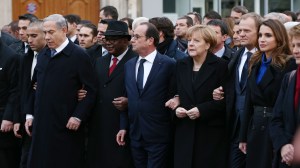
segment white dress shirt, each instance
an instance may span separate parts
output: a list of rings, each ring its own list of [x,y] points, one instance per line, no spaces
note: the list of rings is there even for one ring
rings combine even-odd
[[[246,48],[245,49],[245,50],[241,58],[241,61],[238,69],[239,71],[239,82],[240,82],[243,69],[245,63],[247,58],[247,52],[250,52],[253,54],[253,53],[257,51],[257,50],[258,49],[254,48],[250,51]]]
[[[136,64],[136,78],[137,80],[137,76],[140,60],[142,59],[146,59],[146,60],[143,65],[144,65],[144,71],[143,86],[144,88],[146,81],[147,83],[147,79],[150,73],[151,69],[153,65],[154,60],[157,54],[157,52],[155,49],[154,51],[145,57],[141,57],[140,55]]]

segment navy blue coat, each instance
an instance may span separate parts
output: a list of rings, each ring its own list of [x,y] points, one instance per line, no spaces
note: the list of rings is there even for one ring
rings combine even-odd
[[[140,140],[141,137],[143,137],[144,141],[151,143],[169,143],[171,139],[171,114],[169,110],[165,107],[165,102],[175,95],[175,91],[173,79],[175,72],[175,60],[168,57],[157,52],[152,68],[148,77],[142,93],[140,95],[137,87],[136,80],[136,63],[139,57],[136,57],[128,61],[125,65],[125,83],[128,99],[128,111],[130,131],[130,138],[136,141]]]
[[[34,110],[34,116],[32,140],[32,145],[30,151],[28,163],[29,163],[28,167],[35,168],[82,168],[84,160],[84,142],[85,138],[83,125],[93,107],[96,94],[96,86],[97,84],[94,70],[92,66],[90,58],[80,47],[69,41],[68,45],[63,50],[53,57],[50,56],[50,50],[47,48],[43,49],[39,54],[38,61],[35,70],[37,86],[35,97]],[[81,121],[81,125],[77,131],[72,131],[66,128],[67,123],[70,117],[78,117]],[[87,92],[87,96],[81,101],[77,101],[77,91],[83,87]]]

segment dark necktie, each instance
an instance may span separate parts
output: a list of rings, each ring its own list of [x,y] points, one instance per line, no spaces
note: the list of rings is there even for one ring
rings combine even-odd
[[[119,58],[115,57],[112,59],[113,63],[109,69],[109,77],[113,71],[116,67],[117,65],[118,59]]]
[[[54,57],[56,53],[56,50],[55,49],[51,49],[51,57]]]
[[[139,65],[137,76],[137,84],[140,95],[141,94],[143,90],[143,84],[144,72],[144,68],[143,63],[147,60],[145,59],[141,59]]]
[[[240,82],[239,85],[240,83],[240,88],[244,88],[243,87],[245,84],[248,74],[248,62],[252,54],[251,52],[247,52],[247,58],[244,64],[242,71]]]

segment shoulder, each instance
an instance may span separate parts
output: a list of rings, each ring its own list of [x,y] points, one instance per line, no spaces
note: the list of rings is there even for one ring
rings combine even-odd
[[[175,66],[176,61],[168,56],[167,55],[163,55],[158,52],[157,53],[156,57],[163,62],[169,64],[174,64]]]

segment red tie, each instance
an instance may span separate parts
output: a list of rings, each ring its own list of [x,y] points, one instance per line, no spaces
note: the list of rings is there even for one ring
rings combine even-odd
[[[109,69],[109,77],[117,65],[118,60],[117,57],[115,57],[112,59],[113,63]]]
[[[296,84],[295,89],[294,102],[295,110],[297,113],[299,104],[300,89],[300,67],[298,67],[296,73]]]

